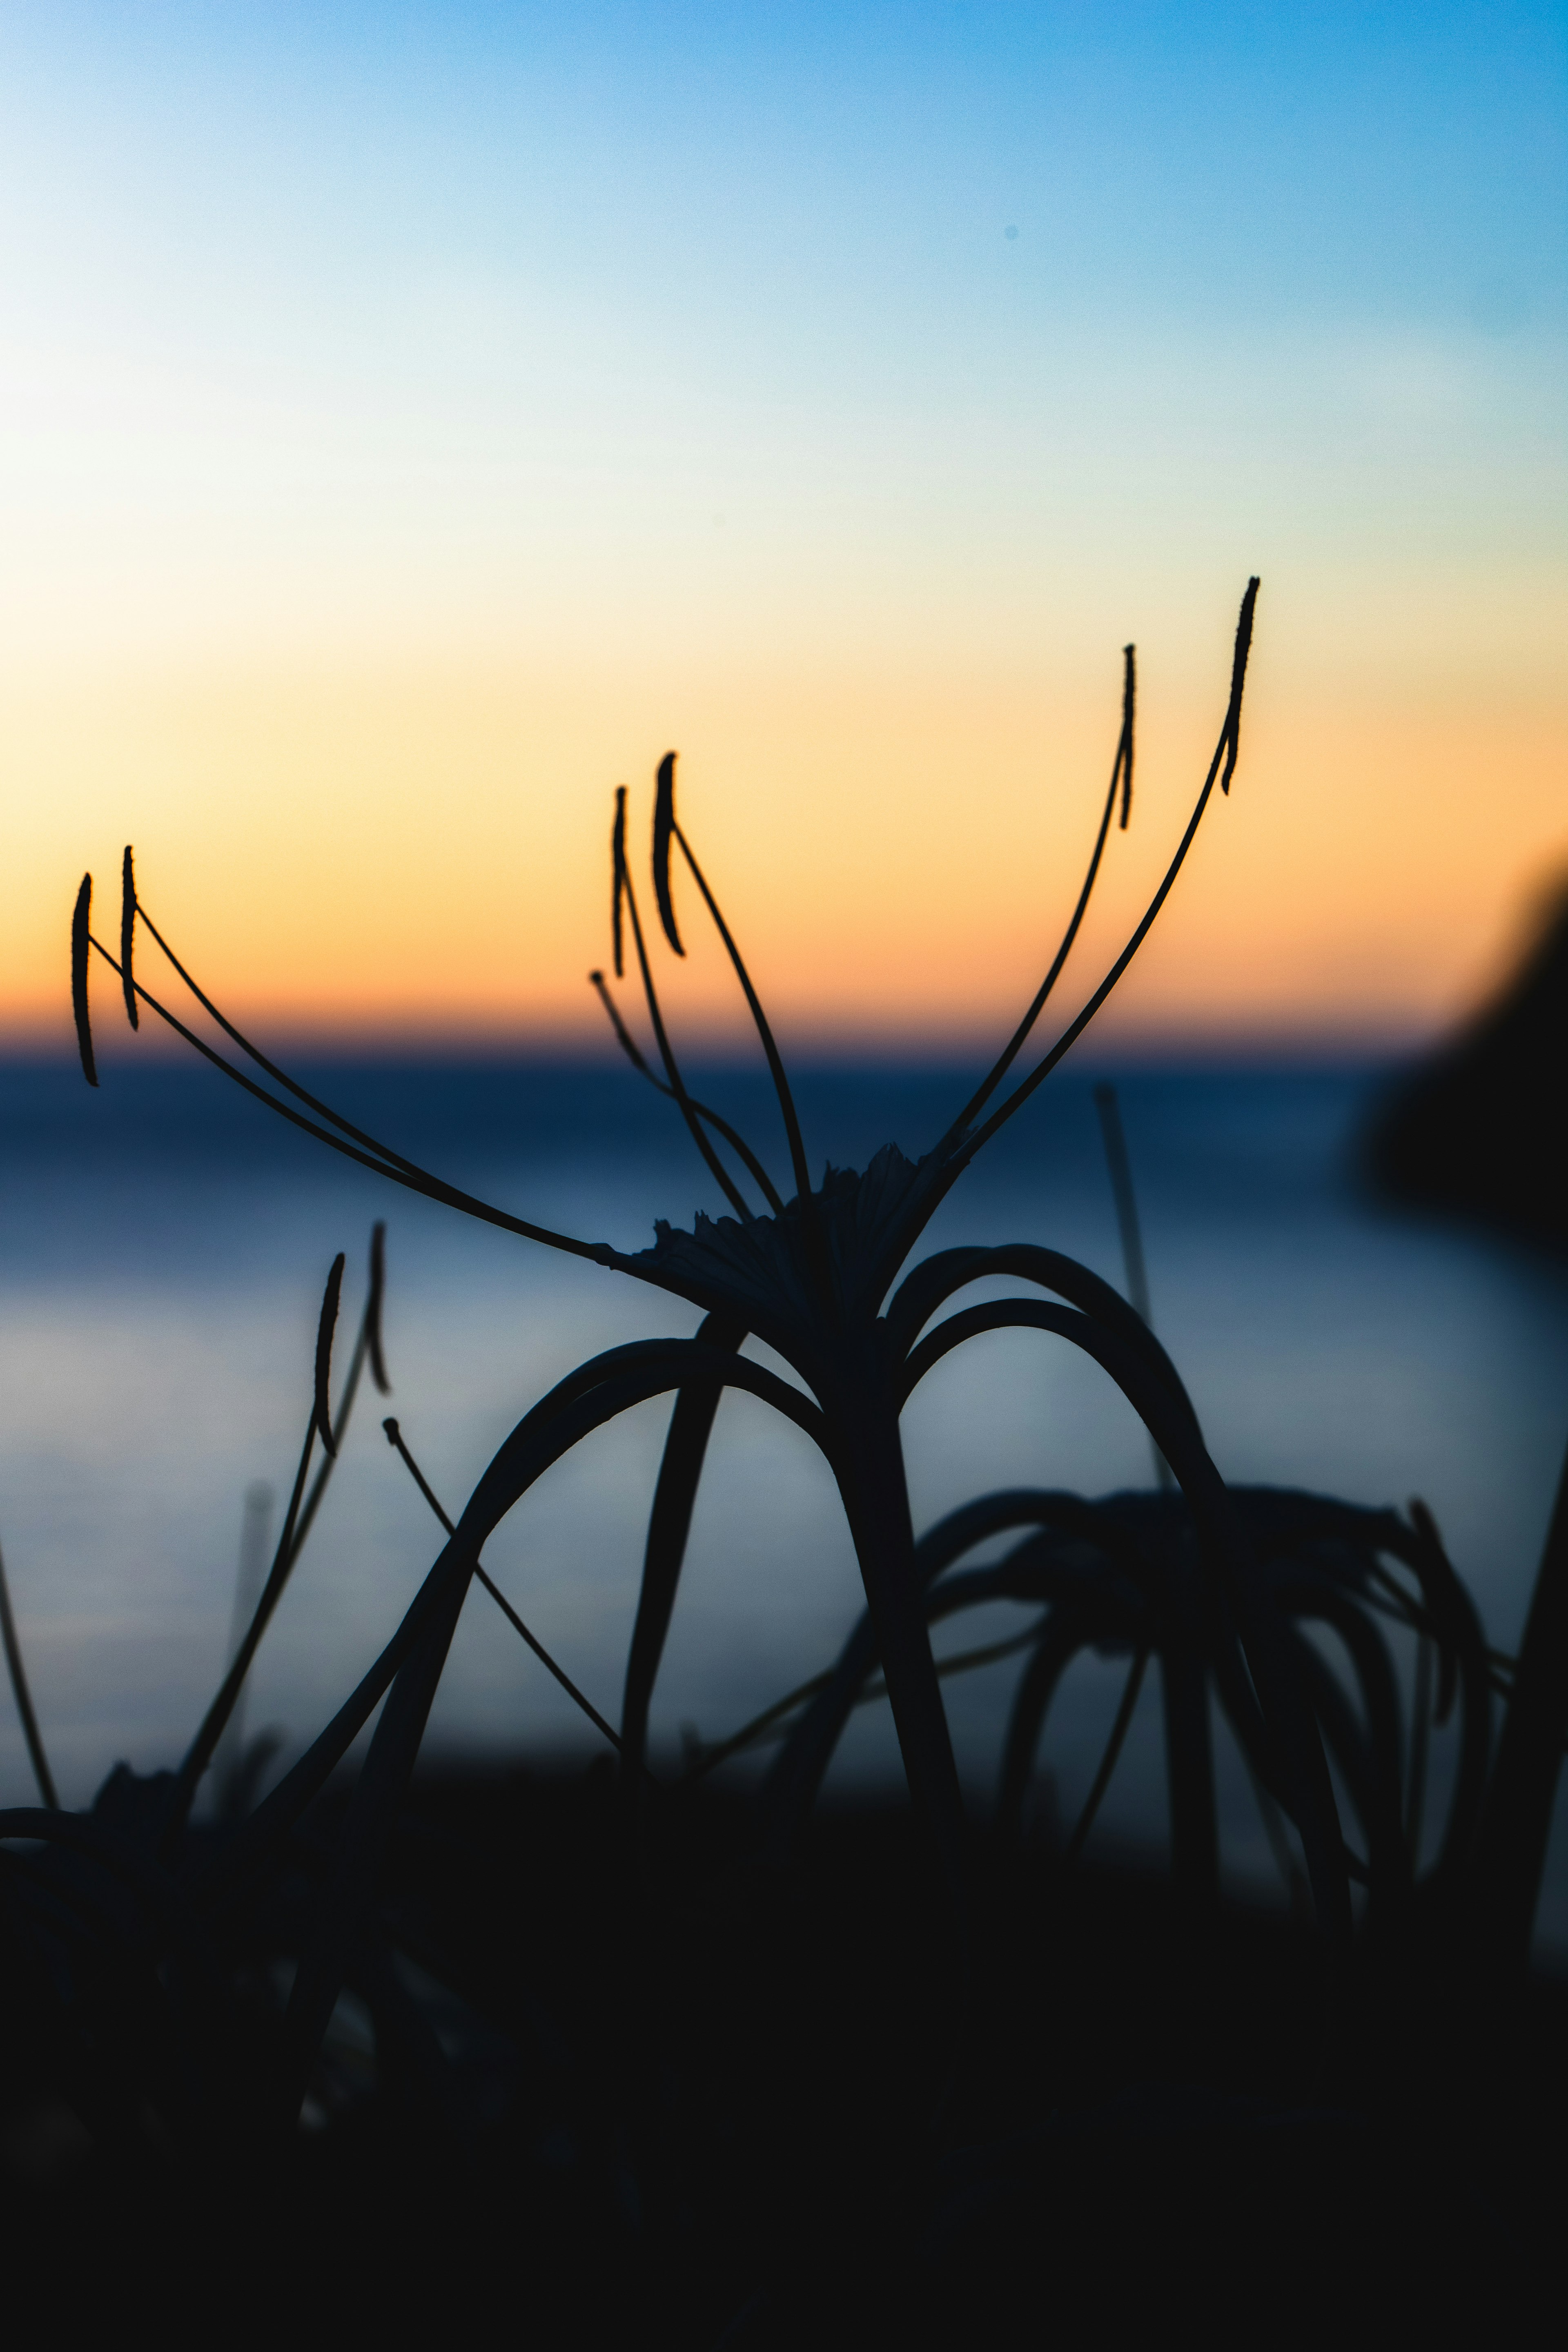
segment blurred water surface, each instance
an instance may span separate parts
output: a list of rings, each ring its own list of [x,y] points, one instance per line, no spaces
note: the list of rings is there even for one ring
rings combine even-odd
[[[327,1154],[199,1066],[116,1051],[94,1096],[73,1067],[13,1060],[0,1072],[0,1529],[38,1707],[66,1801],[84,1802],[118,1757],[145,1770],[177,1756],[226,1663],[245,1488],[259,1478],[286,1493],[303,1429],[320,1289],[334,1252],[350,1253],[344,1332],[359,1311],[372,1219],[388,1221],[390,1408],[365,1391],[321,1518],[258,1658],[248,1719],[308,1739],[382,1644],[440,1545],[439,1532],[378,1426],[389,1408],[454,1516],[507,1430],[549,1385],[598,1348],[695,1328],[695,1313],[630,1281],[455,1216]],[[1568,1274],[1548,1261],[1460,1228],[1396,1217],[1361,1195],[1353,1141],[1379,1074],[1362,1066],[1115,1071],[1142,1213],[1155,1323],[1184,1374],[1222,1472],[1235,1480],[1304,1486],[1373,1505],[1426,1498],[1499,1644],[1517,1640],[1568,1430]],[[301,1073],[344,1113],[441,1173],[529,1218],[635,1249],[651,1241],[653,1219],[721,1206],[673,1110],[619,1066],[376,1063]],[[803,1434],[747,1397],[721,1405],[654,1713],[655,1740],[673,1757],[683,1724],[716,1738],[830,1659],[858,1610],[858,1581],[829,1478]],[[1148,1441],[1102,1373],[1058,1339],[992,1334],[947,1358],[910,1401],[905,1432],[917,1526],[989,1487],[1029,1482],[1098,1494],[1150,1480]],[[649,1402],[550,1472],[486,1548],[489,1570],[603,1712],[616,1717],[646,1521],[669,1405]],[[921,1253],[962,1242],[1048,1242],[1121,1283],[1121,1255],[1087,1067],[1067,1066],[949,1196]],[[509,1753],[583,1746],[594,1737],[480,1591],[469,1601],[431,1723],[433,1745]],[[968,1091],[962,1070],[807,1069],[798,1086],[812,1158],[860,1166],[883,1141],[928,1149]],[[1089,1658],[1068,1675],[1046,1737],[1055,1803],[1070,1819],[1092,1776],[1125,1666]],[[1151,1676],[1097,1838],[1156,1846],[1165,1827],[1158,1700]],[[1015,1662],[947,1683],[962,1768],[978,1794],[994,1770]],[[712,1070],[693,1080],[784,1172],[785,1159],[763,1085],[752,1071]],[[1221,1743],[1226,1868],[1241,1880],[1268,1875],[1268,1852],[1236,1759]],[[898,1772],[885,1706],[858,1715],[835,1774],[870,1782]],[[8,1697],[0,1698],[0,1798],[24,1801],[31,1784]],[[1557,1839],[1541,1927],[1549,1944],[1568,1945],[1568,1840]],[[1002,1611],[944,1628],[943,1647],[967,1647],[1021,1622]]]

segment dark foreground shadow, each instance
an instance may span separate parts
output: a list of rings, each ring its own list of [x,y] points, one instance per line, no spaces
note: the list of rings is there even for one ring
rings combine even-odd
[[[979,1849],[974,1992],[953,2067],[956,1980],[911,1815],[903,1808],[821,1811],[787,1874],[749,1855],[740,1805],[702,1790],[655,1808],[641,1893],[627,1891],[624,1820],[610,1771],[425,1779],[403,1816],[380,1914],[399,1979],[373,2037],[353,1996],[339,2003],[297,2134],[195,2163],[176,2158],[150,2114],[136,2145],[97,2146],[49,2104],[47,2054],[10,2044],[1,2137],[12,2287],[67,2332],[106,2316],[270,2341],[306,2333],[492,2332],[542,2345],[845,2346],[1117,2341],[1173,2326],[1222,2342],[1502,2330],[1550,2287],[1563,2187],[1568,1997],[1538,1980],[1500,2017],[1466,2022],[1421,1957],[1429,1937],[1361,1945],[1325,2050],[1322,1945],[1282,1913],[1180,1902],[1163,1878],[1071,1867],[1039,1843],[1003,1864]],[[288,1990],[260,1970],[252,1989],[259,2032]],[[335,1795],[313,1824],[331,1840]]]

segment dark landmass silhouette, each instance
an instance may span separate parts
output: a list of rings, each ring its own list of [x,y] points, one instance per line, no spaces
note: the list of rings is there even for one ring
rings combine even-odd
[[[1390,1090],[1365,1137],[1366,1170],[1381,1193],[1404,1202],[1471,1216],[1560,1252],[1568,1251],[1568,1122],[1564,1116],[1564,1076],[1568,1055],[1568,882],[1553,894],[1534,941],[1511,982],[1444,1047]]]

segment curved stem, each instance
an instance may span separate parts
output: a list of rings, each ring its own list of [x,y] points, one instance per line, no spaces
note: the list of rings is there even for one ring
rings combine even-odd
[[[372,1151],[359,1148],[279,1100],[219,1054],[150,993],[140,982],[133,982],[136,996],[200,1055],[232,1081],[281,1118],[352,1160],[406,1189],[498,1227],[607,1267],[623,1263],[608,1244],[588,1244],[516,1217],[481,1201],[376,1145]],[[89,945],[116,973],[121,970],[118,961],[93,936]]]
[[[801,1129],[784,1066],[769,1024],[743,961],[681,827],[675,821],[672,831],[728,952],[744,994],[764,1051],[784,1121],[798,1196],[804,1207],[811,1195],[810,1177]]]
[[[938,1150],[963,1133],[993,1094],[1024,1046],[1055,986],[1079,933],[1095,886],[1110,829],[1119,782],[1124,786],[1121,827],[1126,827],[1130,812],[1133,753],[1133,713],[1135,688],[1134,647],[1124,647],[1124,683],[1122,723],[1109,786],[1089,866],[1074,911],[1043,982],[1004,1050],[952,1124]]]
[[[16,1628],[3,1558],[0,1556],[0,1632],[16,1702],[35,1777],[46,1807],[58,1811],[59,1802],[34,1708],[25,1670],[20,1643]]]
[[[634,888],[628,872],[623,871],[621,886],[631,918],[633,935],[649,1015],[671,1093],[704,1160],[742,1223],[752,1223],[752,1212],[719,1158],[703,1129],[697,1109],[685,1087],[663,1020],[648,960]]]
[[[692,1110],[731,1145],[746,1167],[775,1215],[783,1215],[784,1204],[763,1165],[733,1127],[710,1108],[690,1097]],[[658,1076],[646,1061],[621,1016],[601,971],[594,971],[588,976],[605,1010],[617,1040],[635,1069],[666,1098],[676,1100],[675,1090]]]
[[[1124,973],[1167,898],[1197,831],[1216,780],[1226,793],[1237,764],[1242,698],[1258,582],[1255,576],[1248,583],[1237,625],[1229,702],[1218,743],[1189,823],[1164,877],[1129,941],[1096,990],[1062,1035],[980,1129],[961,1144],[921,1199],[918,1214],[900,1234],[900,1254],[906,1253],[965,1168],[994,1134],[1018,1110],[1077,1042]]]

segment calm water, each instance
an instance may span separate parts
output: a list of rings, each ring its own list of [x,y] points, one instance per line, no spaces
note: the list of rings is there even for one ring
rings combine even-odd
[[[454,1513],[509,1428],[546,1387],[598,1348],[695,1327],[695,1314],[630,1282],[457,1218],[326,1155],[198,1068],[143,1057],[113,1061],[96,1097],[72,1070],[16,1063],[0,1069],[0,1528],[42,1721],[67,1801],[85,1801],[117,1757],[150,1769],[184,1746],[226,1660],[244,1490],[258,1478],[286,1491],[303,1427],[320,1286],[336,1250],[351,1254],[350,1315],[356,1313],[371,1220],[388,1218],[390,1400],[430,1480]],[[1353,1138],[1374,1080],[1364,1069],[1117,1072],[1143,1215],[1154,1315],[1228,1477],[1306,1486],[1374,1505],[1426,1497],[1498,1643],[1517,1639],[1568,1429],[1568,1276],[1521,1250],[1370,1206],[1353,1182]],[[373,1131],[517,1213],[631,1248],[716,1199],[674,1113],[619,1067],[380,1066],[317,1070],[310,1082]],[[674,1748],[685,1723],[715,1738],[827,1661],[857,1613],[858,1583],[830,1482],[802,1433],[739,1396],[722,1406],[655,1709],[656,1738]],[[951,1356],[916,1393],[905,1424],[918,1525],[989,1486],[1032,1482],[1098,1493],[1149,1480],[1147,1440],[1102,1375],[1059,1341],[998,1333]],[[378,1429],[385,1406],[366,1396],[321,1519],[258,1661],[249,1720],[307,1739],[382,1643],[438,1548],[439,1533]],[[489,1569],[605,1713],[616,1715],[648,1501],[669,1409],[648,1403],[548,1474],[486,1549]],[[1118,1244],[1086,1070],[1061,1075],[948,1200],[927,1243],[1047,1241],[1120,1281]],[[432,1722],[432,1741],[471,1749],[561,1748],[593,1738],[484,1596],[470,1600]],[[813,1156],[858,1165],[885,1139],[926,1149],[963,1097],[962,1072],[808,1072],[799,1088]],[[1124,1668],[1088,1659],[1069,1675],[1047,1738],[1056,1801],[1069,1819],[1092,1774]],[[1164,1835],[1159,1721],[1151,1686],[1095,1836],[1149,1845]],[[962,1765],[978,1790],[994,1772],[1013,1665],[948,1684]],[[1267,1852],[1238,1772],[1221,1758],[1226,1866],[1239,1878],[1268,1875]],[[778,1139],[752,1074],[704,1073],[701,1086],[766,1151]],[[837,1769],[868,1780],[897,1773],[885,1707],[859,1714]],[[0,1798],[24,1800],[31,1784],[8,1697],[0,1702]],[[1568,1841],[1559,1838],[1542,1927],[1552,1946],[1568,1945]],[[1012,1629],[1003,1613],[948,1629],[948,1647]]]

